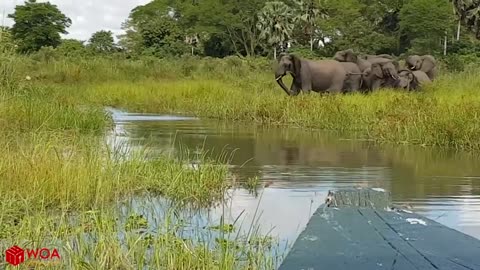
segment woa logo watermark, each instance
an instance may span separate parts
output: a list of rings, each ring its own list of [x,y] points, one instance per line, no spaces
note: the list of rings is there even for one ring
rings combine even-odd
[[[16,266],[22,263],[27,259],[32,260],[52,260],[56,259],[60,260],[61,259],[57,249],[52,250],[47,248],[35,249],[23,249],[17,246],[14,246],[6,250],[5,254],[6,258],[6,262],[14,266]]]

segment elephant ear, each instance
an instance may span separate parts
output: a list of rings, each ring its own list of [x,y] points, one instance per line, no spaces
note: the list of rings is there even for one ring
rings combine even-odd
[[[382,66],[381,68],[380,64],[376,63],[371,65],[371,70],[375,76],[377,76],[379,78],[383,78],[384,74],[383,73]]]
[[[398,79],[398,69],[396,65],[392,62],[388,62],[383,64],[382,68],[384,75],[388,76],[394,79]]]
[[[298,56],[291,54],[290,57],[293,64],[293,71],[295,78],[301,78],[301,60]]]
[[[357,55],[356,55],[352,49],[347,49],[345,52],[346,60],[347,62],[351,62],[356,63],[358,59]]]
[[[416,62],[415,61],[415,57],[412,55],[411,55],[407,57],[405,62],[407,69],[411,70],[411,69],[415,67]]]
[[[421,70],[425,72],[431,71],[435,66],[435,60],[432,58],[434,57],[424,56],[422,62],[421,60]],[[420,71],[420,68],[418,68],[419,69]]]

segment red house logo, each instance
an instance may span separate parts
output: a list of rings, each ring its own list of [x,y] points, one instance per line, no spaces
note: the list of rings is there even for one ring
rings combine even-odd
[[[35,249],[27,249],[25,250],[17,246],[14,246],[5,251],[6,256],[6,260],[10,265],[16,266],[24,262],[27,256],[30,261],[30,259],[39,260],[46,260],[61,259],[57,249],[53,249],[53,251],[47,248]]]
[[[12,265],[16,266],[24,262],[25,258],[24,256],[25,253],[23,249],[17,246],[14,246],[6,250],[6,261]]]

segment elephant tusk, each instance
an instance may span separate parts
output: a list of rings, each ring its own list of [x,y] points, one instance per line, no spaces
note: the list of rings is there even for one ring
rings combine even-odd
[[[276,81],[280,80],[283,76],[281,75],[279,76],[275,79]]]

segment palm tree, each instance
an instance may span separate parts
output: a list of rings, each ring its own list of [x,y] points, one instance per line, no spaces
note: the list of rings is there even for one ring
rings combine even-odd
[[[258,20],[257,27],[260,32],[260,38],[261,38],[267,41],[268,45],[273,46],[275,60],[277,56],[277,46],[285,43],[291,40],[291,35],[293,31],[296,19],[294,10],[284,3],[279,1],[270,1],[272,2],[267,2],[258,15]]]
[[[452,0],[453,7],[454,13],[457,16],[458,20],[457,33],[456,38],[457,42],[460,38],[460,36],[461,24],[464,19],[465,13],[465,9],[464,0]]]
[[[471,0],[469,1],[473,3],[471,5],[467,10],[466,15],[466,19],[470,22],[473,29],[475,29],[477,39],[478,38],[480,38],[480,0]]]
[[[461,24],[464,23],[470,28],[476,32],[477,38],[480,33],[480,0],[451,0],[454,8],[454,13],[458,16],[457,37],[456,35],[457,42],[460,38],[460,34]]]
[[[300,0],[295,2],[298,6],[298,19],[306,24],[307,31],[310,36],[310,50],[313,51],[314,37],[316,30],[316,22],[318,18],[328,18],[327,14],[321,12],[318,6],[318,2],[314,0]]]

